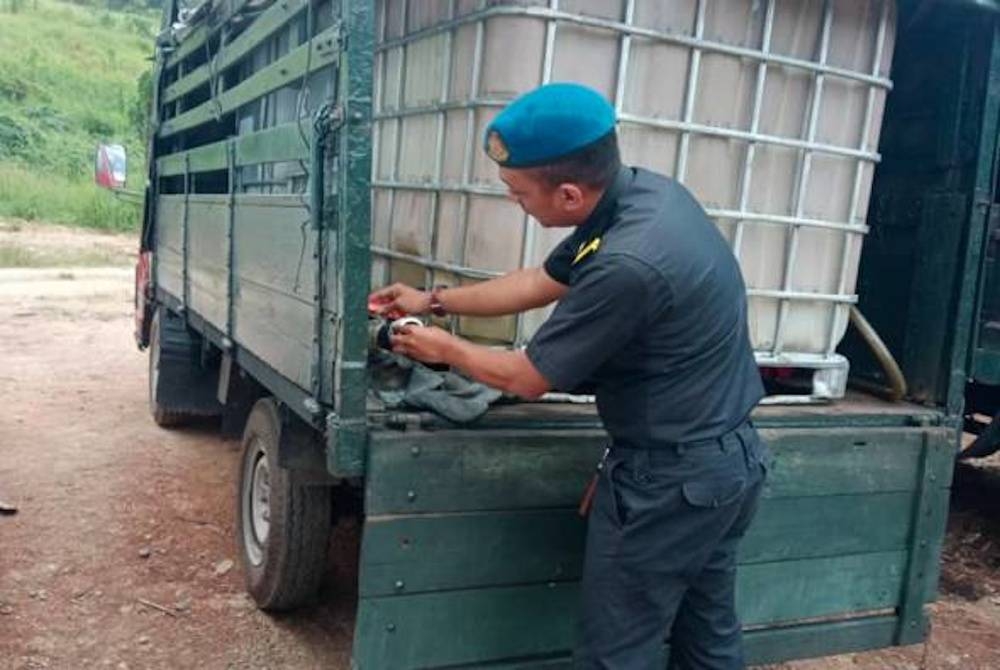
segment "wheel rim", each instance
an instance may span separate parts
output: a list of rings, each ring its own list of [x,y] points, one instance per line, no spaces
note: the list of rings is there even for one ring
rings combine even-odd
[[[252,455],[246,462],[246,470],[244,478],[243,503],[243,536],[245,549],[250,562],[256,566],[262,563],[270,526],[270,473],[266,455],[256,439],[250,444]]]

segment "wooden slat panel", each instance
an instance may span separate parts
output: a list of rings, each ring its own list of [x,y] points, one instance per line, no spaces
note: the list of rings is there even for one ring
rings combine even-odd
[[[160,177],[184,174],[186,170],[197,172],[226,169],[228,167],[227,148],[228,140],[195,148],[188,151],[173,154],[169,154],[157,159],[157,172]]]
[[[235,63],[302,11],[307,6],[307,0],[288,0],[276,3],[269,8],[232,42],[223,48],[215,66],[216,71],[220,73]],[[168,103],[189,92],[208,81],[211,73],[210,66],[206,64],[199,67],[166,88],[162,98],[162,103]],[[191,53],[186,44],[190,38],[181,47]],[[176,62],[174,54],[167,63]]]
[[[579,579],[586,526],[575,510],[533,510],[521,512],[497,512],[473,514],[421,515],[406,517],[368,518],[365,524],[362,550],[359,589],[362,596],[383,595],[506,584],[521,584],[551,580]]]
[[[236,140],[236,164],[240,166],[260,163],[308,159],[310,155],[310,146],[312,135],[311,121],[305,118],[301,124],[293,122],[240,137]]]
[[[190,306],[212,325],[225,333],[228,308],[228,250],[226,237],[229,213],[228,196],[218,196],[192,195],[189,202],[188,223],[189,228],[188,245],[188,259],[189,299]]]
[[[203,23],[191,29],[189,33],[185,35],[180,46],[167,58],[165,67],[169,68],[178,64],[185,58],[193,53],[198,48],[204,45],[205,41],[210,34],[211,30],[207,24]]]
[[[169,56],[166,62],[166,67],[172,67],[204,45],[205,41],[219,30],[226,22],[220,21],[210,25],[207,20],[192,28],[189,34],[185,36],[176,51]],[[249,0],[234,0],[226,19],[239,13]]]
[[[313,306],[262,285],[241,279],[234,303],[234,332],[236,341],[272,368],[303,389],[309,389],[311,384]]]
[[[604,434],[598,431],[490,432],[487,437],[470,431],[409,434],[405,440],[383,438],[382,434],[372,435],[366,491],[366,512],[370,515],[413,512],[495,510],[537,507],[567,507],[575,504],[591,475],[606,440]]]
[[[190,163],[187,167],[192,172],[224,169],[228,167],[227,151],[230,142],[235,143],[235,162],[238,167],[260,163],[296,160],[305,160],[309,158],[312,129],[308,120],[304,120],[300,130],[299,124],[294,122],[210,144],[183,152],[167,155],[157,160],[157,171],[160,176],[167,176],[185,174],[185,155],[191,156]]]
[[[161,126],[158,135],[165,138],[215,119],[217,114],[225,114],[274,90],[300,79],[306,71],[307,64],[311,73],[330,65],[339,55],[337,40],[339,29],[335,26],[317,35],[312,42],[301,45],[286,55],[215,98],[164,122]],[[310,48],[312,52],[311,63],[308,55]]]
[[[246,279],[271,287],[278,291],[311,303],[315,290],[315,250],[316,234],[309,224],[309,214],[301,196],[286,196],[238,195],[235,200],[234,259],[237,282]],[[311,331],[302,334],[312,337]]]
[[[416,433],[377,433],[372,437],[366,505],[367,514],[518,509],[536,507],[568,507],[576,504],[607,439],[599,431],[558,431],[536,432],[514,431],[451,431]],[[762,431],[776,457],[765,495],[769,498],[914,490],[916,483],[922,429],[805,429]],[[945,441],[934,441],[939,467],[950,451]],[[924,429],[945,435],[946,429]],[[942,471],[941,480],[951,476]]]
[[[173,248],[178,251],[183,250],[183,222],[185,195],[162,195],[157,198],[157,245],[165,245]]]
[[[462,591],[360,600],[355,629],[354,659],[361,670],[428,668],[448,665],[560,652],[570,649],[575,631],[578,589],[576,584],[556,584],[552,586],[525,586],[473,591]]]
[[[178,297],[183,295],[182,279],[183,275],[183,264],[182,249],[184,201],[184,195],[168,195],[157,198],[157,226],[156,273],[155,282],[162,289]]]
[[[579,579],[586,530],[585,523],[573,509],[457,514],[434,514],[366,519],[361,559],[360,592],[362,596],[380,595]],[[881,494],[765,499],[745,540],[741,543],[740,564],[745,564],[905,549],[910,530],[914,493],[907,492]],[[946,508],[948,489],[938,490],[940,507]]]
[[[183,273],[182,264],[182,257],[179,252],[168,247],[161,245],[157,251],[156,266],[156,283],[159,288],[179,298],[183,295],[182,282]]]
[[[771,629],[753,630],[744,632],[744,646],[747,662],[753,665],[775,663],[796,659],[822,656],[837,653],[849,653],[881,648],[892,645],[895,632],[898,622],[896,616],[884,615],[859,618],[845,621],[815,623]],[[456,666],[452,670],[571,670],[572,662],[569,655],[554,658]],[[669,645],[665,654],[669,658]]]
[[[906,561],[906,551],[894,551],[739,566],[737,588],[737,606],[743,625],[759,625],[854,612],[870,611],[894,607],[899,601]]]
[[[355,658],[361,668],[429,668],[556,653],[569,650],[573,644],[579,595],[577,583],[555,583],[547,585],[518,586],[361,599],[356,629]],[[888,552],[829,558],[750,565],[740,568],[737,597],[741,616],[745,625],[770,623],[856,611],[872,611],[891,607],[898,601],[906,553]]]
[[[300,225],[309,219],[301,198],[296,196],[260,196],[244,195],[237,197],[234,230],[236,289],[234,324],[236,340],[272,368],[300,387],[308,390],[311,382],[312,342],[314,330],[314,311],[315,260],[313,256],[315,233],[307,226]]]

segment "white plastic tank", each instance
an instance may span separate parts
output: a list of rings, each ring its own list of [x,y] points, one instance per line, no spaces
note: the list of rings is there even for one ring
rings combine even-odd
[[[489,0],[380,0],[377,4],[373,218],[373,283],[403,281],[417,285],[454,285],[541,263],[567,230],[540,228],[507,199],[493,162],[481,151],[484,128],[504,104],[524,92],[549,81],[577,81],[601,91],[618,111],[620,144],[625,162],[671,175],[692,190],[732,245],[748,285],[751,339],[761,366],[795,366],[833,372],[814,383],[814,396],[842,395],[847,362],[833,352],[846,330],[861,248],[894,41],[895,7],[893,0]],[[452,326],[462,335],[489,342],[524,345],[547,314],[539,311],[503,319],[460,319]]]

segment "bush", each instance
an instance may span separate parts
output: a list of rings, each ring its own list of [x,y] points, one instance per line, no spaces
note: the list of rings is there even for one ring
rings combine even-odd
[[[5,115],[0,114],[0,154],[15,156],[21,155],[26,149],[29,143],[29,132],[13,118]]]

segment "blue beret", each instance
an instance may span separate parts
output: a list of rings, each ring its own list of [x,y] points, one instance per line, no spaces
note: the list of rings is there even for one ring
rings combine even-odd
[[[601,139],[614,130],[616,113],[606,99],[594,90],[578,84],[568,83],[554,83],[542,86],[515,99],[490,123],[485,132],[484,145],[487,154],[502,167],[529,167],[547,164],[567,156]]]

